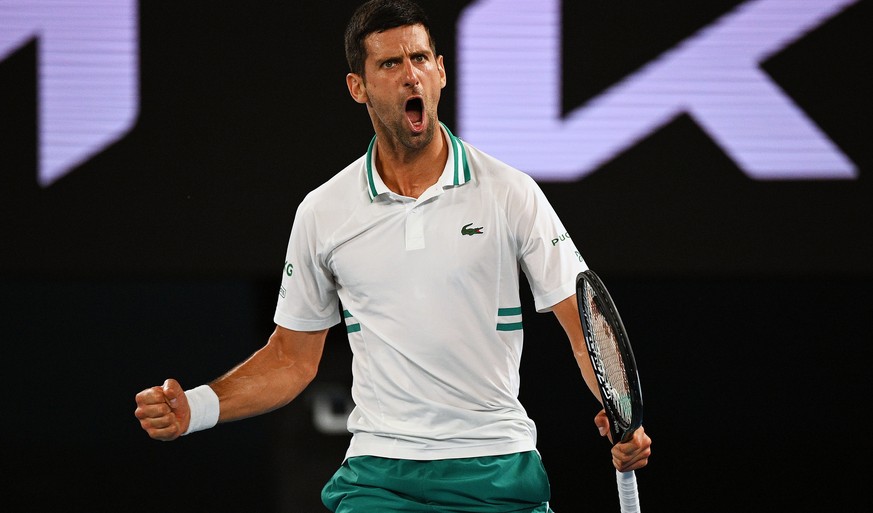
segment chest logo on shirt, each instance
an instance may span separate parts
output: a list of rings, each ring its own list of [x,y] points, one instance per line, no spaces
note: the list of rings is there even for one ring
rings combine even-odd
[[[461,228],[461,235],[467,235],[471,236],[479,234],[483,234],[483,227],[469,228],[474,223],[469,223]]]

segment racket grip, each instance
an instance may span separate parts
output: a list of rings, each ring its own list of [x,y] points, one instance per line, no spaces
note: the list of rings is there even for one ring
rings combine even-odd
[[[621,513],[639,513],[640,511],[637,483],[634,471],[622,472],[616,470],[616,476],[621,509]]]

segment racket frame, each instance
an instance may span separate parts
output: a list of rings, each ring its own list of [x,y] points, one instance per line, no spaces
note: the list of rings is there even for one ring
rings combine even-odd
[[[642,425],[643,405],[640,382],[633,352],[624,325],[612,299],[603,282],[595,272],[590,269],[577,274],[576,289],[578,308],[587,351],[593,368],[603,407],[609,420],[613,444],[627,441],[636,429]],[[631,422],[627,425],[615,411],[611,401],[606,400],[608,393],[605,374],[596,354],[595,347],[596,343],[590,335],[591,331],[590,313],[585,294],[586,283],[594,292],[594,300],[606,320],[615,334],[618,342],[618,349],[623,361],[625,372],[628,380],[631,404]]]

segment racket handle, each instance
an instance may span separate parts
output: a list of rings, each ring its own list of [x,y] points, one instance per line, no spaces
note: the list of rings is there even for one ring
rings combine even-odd
[[[640,513],[640,508],[637,483],[634,471],[622,472],[616,470],[616,476],[621,509],[621,513]]]

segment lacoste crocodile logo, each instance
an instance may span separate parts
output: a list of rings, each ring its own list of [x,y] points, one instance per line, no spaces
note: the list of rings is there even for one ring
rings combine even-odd
[[[478,234],[483,234],[483,227],[469,228],[474,223],[470,223],[461,228],[461,235],[467,235],[472,236]]]

